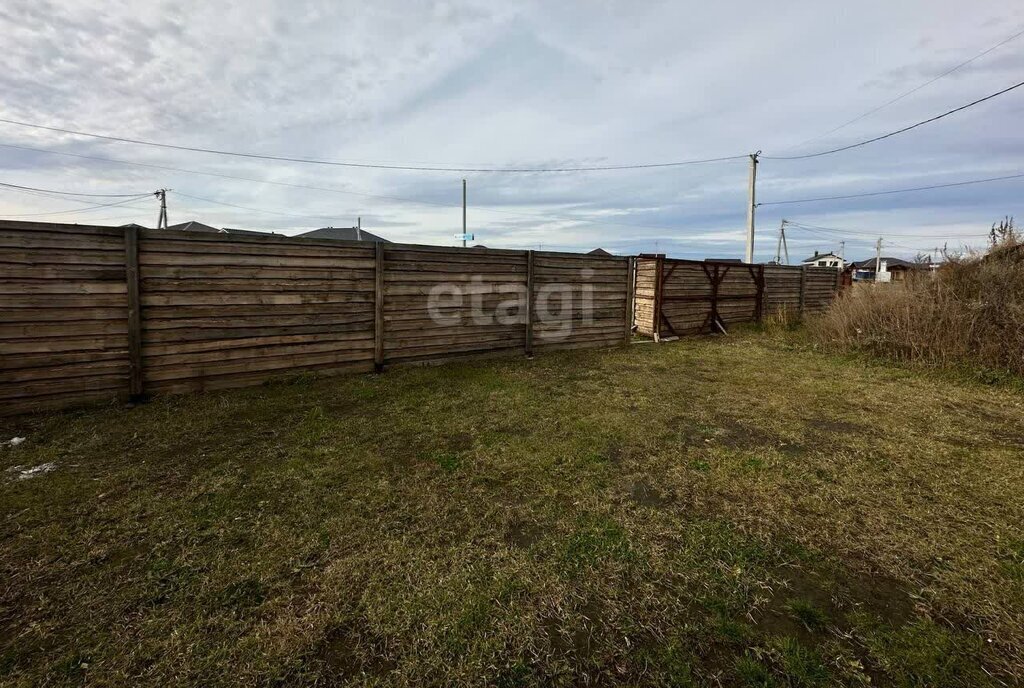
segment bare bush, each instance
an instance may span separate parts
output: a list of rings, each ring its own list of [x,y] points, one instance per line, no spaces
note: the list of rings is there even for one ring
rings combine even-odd
[[[815,339],[826,346],[847,350],[860,350],[901,360],[948,365],[964,364],[1004,370],[1024,376],[1024,246],[1010,228],[987,254],[951,258],[937,271],[915,270],[904,282],[855,285],[823,315],[808,324]]]

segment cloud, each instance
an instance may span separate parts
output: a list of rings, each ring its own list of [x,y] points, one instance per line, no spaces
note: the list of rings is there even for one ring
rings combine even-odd
[[[617,164],[828,148],[891,130],[1005,87],[1024,66],[1024,38],[1013,41],[926,89],[829,136],[800,145],[1008,37],[1024,20],[1024,10],[999,2],[864,2],[842,10],[808,0],[779,8],[752,2],[688,6],[677,3],[558,3],[436,2],[231,1],[159,3],[140,13],[135,2],[8,0],[0,9],[0,28],[6,39],[0,117],[187,145],[352,161],[476,166]],[[621,253],[658,250],[685,257],[742,255],[747,173],[746,161],[637,171],[521,175],[401,172],[277,163],[140,147],[0,125],[0,143],[276,182],[272,184],[2,148],[0,181],[98,193],[168,188],[251,210],[170,195],[172,219],[291,232],[363,218],[363,226],[396,240],[454,245],[461,226],[461,178],[469,179],[470,230],[491,247],[609,248]],[[828,157],[796,162],[763,160],[759,172],[761,200],[849,194],[1024,172],[1018,122],[1024,112],[1024,90],[885,142]],[[873,235],[982,234],[994,218],[1021,212],[1021,181],[928,192],[758,209],[758,258],[771,258],[781,218],[847,229],[847,254],[871,251]],[[7,192],[0,193],[2,214],[64,211],[74,203]],[[154,222],[155,206],[143,201],[140,208],[98,209],[52,219]],[[809,249],[833,250],[843,234],[792,231],[790,243]]]

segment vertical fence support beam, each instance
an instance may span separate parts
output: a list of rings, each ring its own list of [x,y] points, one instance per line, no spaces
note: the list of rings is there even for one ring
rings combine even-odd
[[[807,277],[807,266],[801,266],[799,300],[799,314],[802,319],[805,310]]]
[[[634,300],[635,278],[635,257],[627,257],[626,303],[625,310],[624,345],[629,345],[632,337],[632,331],[634,320]]]
[[[758,323],[762,322],[764,314],[764,309],[766,298],[766,292],[765,269],[763,264],[758,266],[757,279],[756,314],[756,318]]]
[[[125,263],[125,276],[127,292],[128,322],[129,392],[129,400],[133,402],[141,400],[143,392],[140,281],[139,276],[138,249],[139,234],[137,227],[126,227],[124,231]]]
[[[374,322],[374,365],[376,372],[382,372],[384,363],[384,312],[383,308],[384,294],[384,244],[378,241],[375,245],[375,273]]]
[[[664,265],[664,255],[660,254],[655,257],[655,269],[656,267],[653,312],[653,338],[656,343],[660,342],[660,338],[662,314],[661,311],[663,303]]]
[[[533,357],[533,332],[534,310],[534,277],[535,271],[534,250],[527,250],[527,257],[526,297],[525,310],[525,353],[527,357]]]

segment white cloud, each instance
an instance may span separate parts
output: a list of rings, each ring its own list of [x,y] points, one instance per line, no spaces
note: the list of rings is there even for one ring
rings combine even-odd
[[[140,12],[136,2],[8,0],[0,10],[6,52],[1,117],[188,145],[354,161],[505,165],[585,164],[661,161],[751,152],[781,153],[930,78],[1015,32],[1024,21],[1024,7],[1006,0],[867,2],[842,7],[808,0],[780,8],[769,3],[579,3],[395,2],[164,2]],[[169,187],[190,194],[307,218],[229,208],[171,195],[172,221],[194,217],[215,224],[289,231],[364,218],[364,225],[396,240],[452,244],[460,225],[461,173],[432,174],[273,163],[138,147],[0,125],[0,142],[351,192],[316,191],[5,149],[0,180],[54,189],[115,191]],[[741,254],[747,169],[741,162],[632,172],[541,175],[469,174],[471,229],[486,246],[536,246],[587,249],[600,245],[623,252],[662,250],[688,256]],[[1024,90],[881,144],[801,163],[763,160],[760,200],[852,193],[1019,172],[1023,146],[1018,123],[1024,110]],[[772,255],[780,218],[881,233],[982,233],[994,218],[1020,212],[1021,181],[953,190],[800,206],[764,207],[759,212],[759,257]],[[1024,37],[883,111],[803,148],[840,144],[891,130],[1007,86],[1024,67]],[[70,209],[73,203],[4,191],[0,203],[4,215]],[[53,216],[62,219],[154,222],[156,207]],[[871,240],[851,234],[847,252],[865,250]]]

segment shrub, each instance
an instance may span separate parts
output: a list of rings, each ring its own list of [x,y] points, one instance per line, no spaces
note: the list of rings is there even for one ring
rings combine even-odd
[[[823,315],[809,323],[812,336],[820,343],[833,348],[864,351],[900,360],[998,369],[1024,376],[1024,246],[1012,232],[999,238],[993,237],[995,246],[986,254],[951,257],[938,271],[920,271],[909,275],[907,280],[898,283],[856,284]]]

